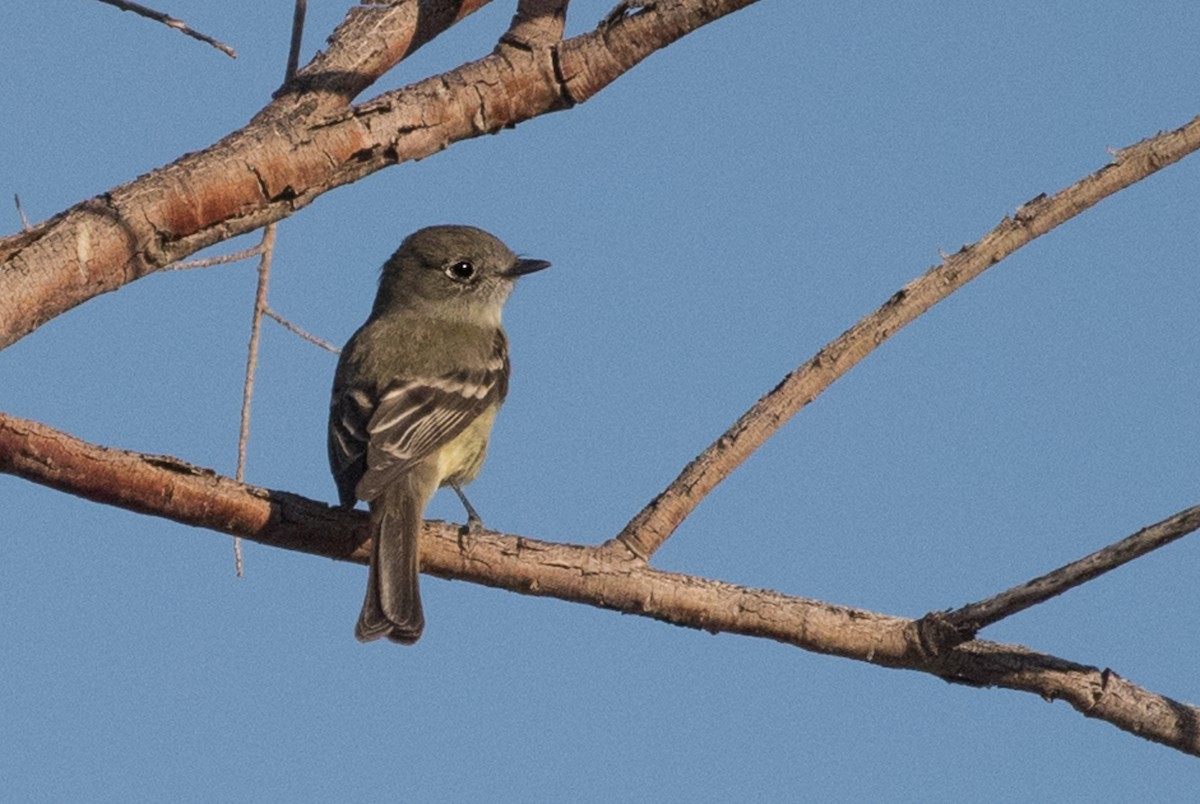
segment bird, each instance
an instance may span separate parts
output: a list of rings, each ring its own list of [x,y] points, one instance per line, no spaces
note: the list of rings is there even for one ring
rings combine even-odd
[[[508,340],[501,322],[503,306],[519,277],[548,268],[550,262],[519,257],[494,235],[473,226],[442,225],[423,228],[408,236],[382,267],[377,294],[370,315],[341,351],[332,387],[328,433],[329,462],[342,508],[353,508],[360,499],[369,505],[372,543],[365,600],[354,633],[361,643],[384,637],[399,644],[414,644],[423,633],[424,617],[419,590],[419,537],[426,505],[439,487],[452,487],[467,511],[469,528],[476,532],[483,524],[461,489],[481,471],[494,418],[507,396],[510,372]]]

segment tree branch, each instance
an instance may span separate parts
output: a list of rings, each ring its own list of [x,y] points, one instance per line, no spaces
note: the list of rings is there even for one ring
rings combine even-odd
[[[253,487],[168,456],[142,454],[93,445],[41,424],[0,413],[0,470],[82,498],[231,535],[241,535],[261,543],[333,558],[366,563],[368,556],[363,543],[370,535],[365,514],[347,512],[290,494]]]
[[[519,0],[517,8],[508,30],[501,38],[501,43],[528,50],[538,47],[551,46],[561,40],[564,29],[568,0]]]
[[[328,40],[328,50],[317,53],[312,61],[292,77],[277,91],[275,100],[258,116],[279,117],[291,114],[302,105],[305,116],[314,118],[345,107],[360,93],[402,60],[470,14],[487,4],[491,0],[400,0],[393,2],[352,6]]]
[[[270,318],[294,334],[322,349],[335,354],[340,354],[341,349],[326,341],[308,332],[281,315],[269,306],[265,306],[262,311],[264,315]]]
[[[958,634],[958,641],[965,641],[973,638],[979,629],[1052,598],[1184,536],[1200,528],[1200,504],[1182,511],[1166,519],[1142,529],[1128,537],[1046,574],[994,596],[936,616],[950,624]]]
[[[293,19],[292,31],[288,57],[285,67],[285,84],[294,78],[299,67],[299,58],[302,45],[303,35],[307,6],[307,0],[294,0]]]
[[[1113,673],[1010,645],[975,640],[945,651],[931,650],[923,638],[920,622],[773,592],[656,570],[615,550],[547,542],[491,532],[473,536],[448,523],[428,521],[421,540],[421,568],[431,574],[648,617],[679,626],[765,638],[808,650],[890,667],[923,671],[953,682],[977,686],[998,686],[1066,701],[1083,714],[1187,753],[1200,755],[1200,710],[1136,686]],[[365,564],[369,555],[369,527],[364,512],[339,510],[295,495],[246,485],[170,457],[146,455],[91,445],[41,424],[0,414],[0,470],[88,499],[244,537],[268,545]]]
[[[976,244],[966,246],[920,277],[906,285],[877,309],[829,344],[785,378],[687,466],[673,482],[633,518],[616,538],[635,555],[647,559],[661,546],[707,494],[792,417],[883,342],[927,310],[1018,249],[1109,196],[1200,149],[1200,116],[1174,131],[1165,132],[1115,153],[1112,163],[1051,196],[1040,195],[1020,207],[1013,218],[1006,218]]]
[[[255,296],[251,319],[251,329],[247,349],[247,356],[243,386],[243,394],[240,418],[235,480],[242,483],[244,477],[250,429],[251,411],[258,360],[262,321],[267,305],[267,296],[276,239],[276,224],[268,224],[264,229],[259,246],[260,252]],[[240,537],[234,536],[235,571],[239,578],[243,573],[243,560]],[[293,44],[297,41],[294,35]]]
[[[174,263],[164,266],[164,270],[185,270],[203,268],[232,263],[258,256],[264,252],[260,241],[260,244],[238,252],[191,261]]]
[[[458,140],[493,132],[588,99],[652,52],[753,0],[673,0],[625,5],[591,33],[558,42],[566,0],[522,0],[510,30],[493,55],[351,108],[347,104],[401,59],[488,0],[403,0],[353,8],[330,40],[330,47],[287,83],[249,125],[208,148],[81,204],[29,230],[0,240],[0,349],[88,298],[117,288],[206,246],[287,217],[325,192],[392,164],[429,155]],[[551,543],[493,533],[464,537],[456,526],[429,521],[422,544],[422,566],[434,574],[631,613],[689,627],[769,638],[794,646],[885,666],[920,670],[958,683],[1006,687],[1066,700],[1082,714],[1200,756],[1200,710],[1128,683],[1113,673],[1012,646],[980,641],[957,644],[933,636],[954,622],[904,619],[652,569],[620,550]],[[752,408],[621,532],[621,540],[637,555],[650,556],[707,493],[796,412],[900,327],[1026,242],[1200,146],[1200,119],[1116,154],[1113,164],[1049,199],[1035,198],[978,243],[948,258],[820,352]],[[291,494],[248,486],[166,456],[151,456],[94,446],[39,424],[0,414],[0,470],[93,500],[290,549],[365,564],[368,554],[366,518]]]
[[[29,222],[22,205],[19,194],[14,193],[14,201],[16,209],[21,221],[23,231],[29,231],[31,228]]]
[[[111,291],[205,247],[287,217],[327,191],[394,164],[431,155],[454,142],[501,130],[590,97],[648,54],[716,18],[750,4],[753,0],[665,0],[612,26],[534,52],[507,47],[490,56],[331,116],[329,104],[314,98],[311,110],[278,99],[245,127],[209,147],[76,206],[31,229],[0,240],[0,349],[14,342],[48,320],[97,295]],[[404,54],[389,47],[359,55],[366,65],[355,80],[370,80],[373,70]],[[342,27],[329,51],[341,53]],[[461,2],[454,8],[475,8],[482,3]],[[296,77],[308,76],[320,57]],[[379,33],[363,37],[379,46]]]
[[[127,0],[100,0],[100,2],[108,4],[124,11],[128,11],[161,23],[199,41],[207,44],[217,49],[235,60],[237,56],[233,48],[209,36],[194,30],[185,23],[166,14]]]

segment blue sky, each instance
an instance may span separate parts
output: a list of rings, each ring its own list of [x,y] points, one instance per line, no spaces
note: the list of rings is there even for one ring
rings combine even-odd
[[[810,5],[764,0],[654,55],[589,102],[328,193],[280,226],[270,304],[314,334],[341,344],[367,315],[379,266],[408,232],[433,222],[478,224],[554,268],[522,282],[506,311],[515,377],[472,501],[491,527],[541,539],[597,543],[609,537],[777,380],[945,254],[977,239],[1021,203],[1099,169],[1117,149],[1198,115],[1200,9],[1183,4],[1011,3],[980,9],[915,3]],[[247,543],[239,580],[226,537],[85,502],[0,475],[0,777],[13,800],[996,801],[1184,800],[1200,783],[1197,761],[1030,695],[955,687],[933,678],[466,584],[425,579],[426,635],[412,650],[353,640],[365,569]],[[977,600],[1053,568],[1198,502],[1200,364],[1198,166],[1194,156],[1107,201],[1022,250],[897,335],[799,415],[708,498],[655,558],[655,566],[908,617]],[[280,83],[291,21],[288,5],[177,0],[163,9],[237,48],[235,61],[165,28],[97,3],[14,5],[0,30],[5,112],[0,118],[0,203],[17,193],[35,221],[212,142],[246,122]],[[77,308],[0,353],[0,408],[113,447],[168,454],[232,475],[255,269],[247,264],[152,276]],[[1192,537],[982,633],[1116,672],[1155,691],[1195,703],[1200,551]],[[266,323],[247,469],[248,481],[333,501],[323,430],[335,358]],[[487,53],[514,11],[512,2],[488,6],[394,71],[370,92],[401,85]],[[304,62],[345,12],[344,4],[312,3]],[[612,3],[575,1],[567,33],[590,29]],[[441,492],[428,515],[461,521],[457,499]],[[206,252],[223,253],[253,244],[247,237]],[[1,230],[20,227],[11,206]]]

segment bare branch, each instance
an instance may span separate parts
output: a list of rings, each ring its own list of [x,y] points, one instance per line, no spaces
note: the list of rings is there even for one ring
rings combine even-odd
[[[651,557],[707,494],[800,410],[886,340],[931,307],[1021,247],[1106,198],[1200,148],[1200,116],[1177,130],[1163,133],[1117,152],[1112,163],[1051,196],[1038,196],[1020,207],[1013,218],[1006,218],[976,244],[965,247],[895,293],[883,305],[826,346],[763,397],[681,472],[679,476],[627,524],[617,537],[636,557]]]
[[[0,241],[0,349],[92,295],[112,290],[215,242],[270,224],[307,205],[324,192],[380,169],[587,99],[656,49],[753,0],[666,0],[654,3],[621,3],[595,32],[561,42],[566,0],[522,0],[498,54],[348,109],[347,104],[396,62],[488,0],[399,0],[351,10],[328,50],[285,86],[251,124],[211,147]],[[1045,592],[1017,587],[1013,601],[984,601],[934,621],[915,621],[650,569],[623,549],[591,548],[495,534],[463,538],[457,527],[430,522],[422,543],[422,564],[435,574],[647,616],[679,625],[768,638],[810,650],[927,672],[959,683],[1002,686],[1067,700],[1083,714],[1200,756],[1200,711],[1132,685],[1111,672],[996,643],[930,640],[930,629],[956,627],[952,618],[1003,617]],[[802,407],[899,328],[1012,251],[1107,196],[1191,152],[1200,141],[1197,121],[1116,154],[1112,165],[1049,199],[1037,198],[978,243],[948,258],[790,375],[704,453],[621,533],[621,540],[635,555],[650,556],[710,490]],[[0,469],[80,496],[275,545],[362,563],[367,555],[363,517],[286,493],[255,488],[173,459],[94,447],[50,428],[0,414]],[[256,343],[264,314],[317,342],[269,309],[262,266],[251,340]],[[247,369],[244,416],[248,416],[253,377],[253,356]],[[245,443],[242,435],[238,476],[243,476]],[[293,61],[301,41],[294,28]]]
[[[30,231],[31,227],[22,205],[19,194],[14,194],[14,198],[15,206],[22,224],[22,230],[26,232]]]
[[[175,521],[314,554],[365,562],[368,555],[358,547],[368,534],[366,519],[282,492],[271,492],[242,484],[168,456],[147,455],[95,446],[40,424],[0,413],[0,470],[90,500],[148,514],[164,516]]]
[[[127,0],[98,0],[124,11],[129,11],[161,23],[184,34],[207,44],[219,50],[232,58],[236,59],[237,55],[233,48],[213,38],[194,30],[180,20],[173,18],[166,14]]]
[[[262,311],[264,315],[272,319],[293,333],[321,348],[334,354],[340,354],[341,350],[337,347],[326,341],[306,331],[285,318],[268,306],[266,306]]]
[[[266,116],[277,116],[289,114],[301,99],[310,115],[320,116],[343,108],[390,69],[441,33],[486,4],[491,0],[398,0],[388,3],[376,3],[353,6],[329,38],[327,49],[319,54],[276,93],[276,101],[259,114]]]
[[[732,12],[753,4],[757,0],[659,0],[652,3],[635,3],[641,10],[627,16],[605,18],[592,32],[564,41],[561,47],[555,49],[558,56],[558,74],[570,103],[583,103],[646,57],[694,30]]]
[[[252,314],[251,336],[249,341],[240,420],[236,478],[240,483],[244,478],[247,448],[250,428],[250,415],[257,364],[262,317],[268,311],[267,294],[276,235],[276,223],[270,223],[265,228],[258,249],[260,255],[255,301]],[[285,69],[285,83],[294,77],[303,34],[306,0],[295,0],[291,41],[288,60]],[[235,536],[233,541],[236,576],[243,577],[243,554],[240,536]]]
[[[519,0],[516,12],[507,31],[501,38],[501,43],[528,50],[537,47],[550,46],[560,41],[564,31],[568,0]]]
[[[552,543],[491,532],[464,537],[459,526],[429,520],[420,541],[422,571],[528,594],[547,596],[646,617],[681,626],[765,638],[804,649],[889,667],[917,670],[967,685],[1003,687],[1067,701],[1085,716],[1104,720],[1122,729],[1193,755],[1200,755],[1200,709],[1145,690],[1113,673],[1015,646],[975,640],[947,651],[930,651],[924,643],[919,622],[726,583],[656,570],[615,550]],[[0,414],[0,470],[85,498],[281,547],[364,564],[369,555],[367,518],[363,512],[340,510],[288,493],[248,486],[169,457],[147,455],[93,446],[41,424]]]
[[[295,0],[294,8],[292,32],[288,58],[285,70],[285,84],[293,78],[297,72],[299,56],[302,44],[304,26],[307,4],[307,0]]]
[[[268,107],[247,126],[206,149],[82,203],[24,232],[0,239],[0,349],[16,341],[46,321],[96,295],[116,289],[200,249],[287,217],[328,191],[391,165],[428,156],[456,141],[497,132],[592,95],[650,53],[719,16],[746,6],[754,0],[665,0],[601,33],[594,32],[562,42],[556,47],[528,53],[514,48],[381,96],[374,101],[332,116],[324,106],[307,114],[278,115],[288,105]]]
[[[962,641],[971,639],[979,629],[1054,597],[1184,536],[1200,528],[1200,505],[1187,509],[1155,524],[1151,525],[1124,539],[1042,576],[992,597],[941,615],[959,634]]]
[[[263,251],[261,243],[251,248],[238,252],[192,261],[172,263],[164,267],[164,270],[182,270],[211,267],[217,265],[232,263],[260,255]]]
[[[611,26],[643,9],[652,5],[652,2],[637,2],[637,0],[620,0],[605,16],[601,23],[606,26]]]
[[[262,317],[267,306],[267,295],[276,235],[276,224],[268,224],[264,229],[262,240],[259,247],[260,251],[256,292],[252,315],[251,332],[248,347],[240,421],[235,480],[239,482],[244,480],[246,459],[250,428],[250,414],[257,366]],[[240,537],[234,537],[235,569],[237,576],[242,577],[243,567]]]

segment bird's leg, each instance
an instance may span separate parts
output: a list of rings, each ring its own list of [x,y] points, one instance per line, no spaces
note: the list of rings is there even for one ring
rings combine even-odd
[[[460,485],[456,481],[449,484],[458,496],[464,507],[468,515],[467,530],[472,536],[475,536],[484,529],[484,525],[480,517],[466,497]]]

